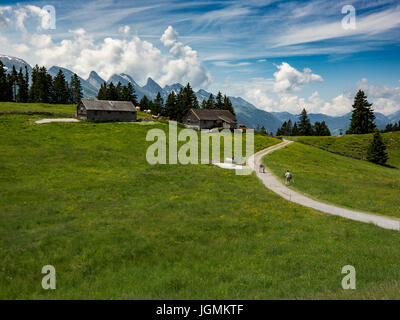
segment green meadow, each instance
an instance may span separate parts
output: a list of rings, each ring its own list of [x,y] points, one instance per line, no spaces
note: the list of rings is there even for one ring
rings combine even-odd
[[[299,143],[293,143],[285,148],[268,155],[262,160],[283,183],[286,168],[292,172],[294,180],[291,187],[312,197],[326,202],[353,209],[357,209],[368,212],[400,218],[400,170],[381,166],[372,163],[338,155],[313,147]]]
[[[0,299],[321,299],[400,299],[400,233],[328,215],[288,202],[266,189],[255,175],[239,176],[234,171],[221,169],[211,165],[149,165],[146,161],[146,150],[151,143],[145,140],[148,129],[154,127],[168,131],[166,122],[144,125],[130,123],[56,123],[37,125],[33,122],[45,116],[38,114],[12,114],[13,112],[53,110],[53,116],[66,113],[73,115],[75,108],[70,106],[18,105],[0,104],[0,111],[11,113],[0,115],[0,258]],[[57,269],[57,290],[45,290],[41,288],[42,266],[51,264]],[[341,268],[350,264],[357,270],[357,290],[343,290]],[[272,138],[256,135],[255,140],[256,151],[280,142]],[[285,149],[270,156],[285,154]],[[295,170],[296,185],[300,177]],[[376,197],[376,189],[369,196]]]
[[[364,135],[347,135],[341,136],[319,137],[287,137],[289,139],[310,145],[329,151],[352,156],[363,159],[366,159],[366,157],[368,146],[372,140],[374,134],[366,134]],[[386,144],[389,157],[387,164],[400,168],[400,132],[391,132],[382,134],[384,142]]]

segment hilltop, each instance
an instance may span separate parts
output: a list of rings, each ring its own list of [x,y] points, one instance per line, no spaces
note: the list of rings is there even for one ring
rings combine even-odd
[[[372,140],[373,134],[365,134],[363,135],[347,135],[335,137],[287,137],[292,140],[317,147],[321,149],[345,155],[347,155],[363,159],[366,159],[366,153],[369,145]],[[389,159],[387,163],[390,165],[400,168],[400,132],[382,133],[384,141],[387,147],[387,151],[389,155]]]

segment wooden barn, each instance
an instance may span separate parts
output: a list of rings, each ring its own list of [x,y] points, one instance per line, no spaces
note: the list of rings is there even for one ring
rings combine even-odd
[[[136,108],[131,101],[117,101],[95,100],[81,100],[77,106],[77,116],[87,121],[96,122],[108,122],[112,121],[125,122],[131,122],[137,120],[137,112]]]
[[[235,129],[237,124],[237,119],[230,111],[226,110],[202,109],[190,109],[183,119],[183,123],[188,127],[193,128],[200,130],[205,129],[221,128],[230,129]]]

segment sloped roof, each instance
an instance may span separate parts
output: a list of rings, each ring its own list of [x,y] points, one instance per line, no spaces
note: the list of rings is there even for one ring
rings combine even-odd
[[[236,122],[236,118],[230,111],[226,110],[203,109],[202,109],[191,109],[191,112],[200,120],[210,120],[212,121],[221,120],[228,123],[232,123]]]
[[[81,100],[81,103],[85,106],[86,110],[107,111],[123,111],[136,112],[136,108],[135,107],[131,101],[117,101],[95,100]]]

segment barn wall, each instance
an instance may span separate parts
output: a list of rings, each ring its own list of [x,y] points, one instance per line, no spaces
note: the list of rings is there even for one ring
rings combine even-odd
[[[201,129],[200,128],[200,121],[197,119],[191,111],[187,116],[184,117],[183,122],[186,126],[193,128]]]
[[[87,111],[87,120],[89,121],[98,122],[117,121],[121,122],[130,121],[136,121],[137,117],[137,113],[135,112],[121,111],[104,111],[100,110],[96,111],[91,110]]]

